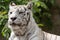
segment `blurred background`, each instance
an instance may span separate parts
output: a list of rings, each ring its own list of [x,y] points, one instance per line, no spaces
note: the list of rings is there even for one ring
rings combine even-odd
[[[33,1],[34,3],[32,10],[33,14],[33,16],[37,24],[40,28],[43,28],[41,29],[45,31],[56,35],[60,35],[60,0],[0,0],[0,40],[6,40],[4,39],[8,40],[10,34],[10,30],[7,26],[8,14],[7,16],[9,9],[9,3],[12,1],[16,3],[17,5],[21,5],[26,4],[30,1]]]

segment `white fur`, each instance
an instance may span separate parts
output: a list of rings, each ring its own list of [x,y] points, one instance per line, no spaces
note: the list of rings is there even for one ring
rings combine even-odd
[[[20,6],[10,6],[10,9],[8,14],[8,17],[9,19],[8,19],[8,26],[11,29],[11,34],[9,38],[9,40],[43,40],[43,33],[41,29],[39,29],[39,27],[37,25],[34,19],[33,19],[32,13],[30,9],[28,9],[31,4],[30,5],[24,6],[24,5],[20,5]],[[12,17],[17,17],[17,19],[14,21],[14,23],[19,24],[21,23],[23,25],[23,24],[27,24],[27,22],[29,18],[29,15],[30,15],[30,20],[29,20],[28,25],[21,29],[19,29],[21,26],[17,26],[16,24],[15,26],[9,25],[13,23],[13,21],[11,20]],[[20,33],[17,34],[20,34],[20,36],[16,36],[15,33],[17,33],[18,31],[20,31]],[[23,7],[26,7],[27,10],[26,10],[26,12],[24,12],[25,11]],[[20,11],[23,11],[24,13],[21,14],[19,14]],[[25,35],[22,36],[22,37],[20,33],[24,34],[25,33]],[[27,12],[29,12],[29,15],[27,15]],[[23,17],[23,14],[25,14],[25,16]],[[22,18],[26,18],[26,20]],[[9,13],[12,12],[12,14]],[[25,31],[28,31],[25,33]],[[28,6],[28,8],[27,7]],[[14,30],[15,29],[15,31]],[[21,32],[21,31],[23,31]],[[23,20],[23,21],[22,20]],[[27,21],[26,21],[27,20]]]
[[[8,13],[8,26],[11,29],[11,35],[10,35],[9,40],[60,40],[60,36],[54,35],[54,34],[46,33],[46,32],[44,32],[41,29],[39,29],[39,27],[37,25],[32,15],[31,9],[28,9],[29,8],[32,7],[31,3],[28,3],[28,5],[19,5],[18,6],[14,4],[13,6],[11,4],[9,8],[9,13]],[[17,17],[17,19],[14,21],[15,24],[20,24],[21,23],[21,25],[23,25],[23,24],[27,24],[27,26],[25,25],[25,26],[9,25],[13,23],[13,21],[11,20],[12,17]],[[28,19],[29,19],[29,15],[30,15],[30,19],[29,22],[28,22]],[[27,9],[26,11],[24,10],[24,7]],[[19,12],[23,12],[22,14],[19,14]],[[27,12],[29,12],[29,15],[27,15]],[[16,35],[17,32],[19,36]],[[10,14],[10,12],[12,12],[12,14]],[[27,24],[27,22],[29,23]],[[21,30],[20,28],[22,28]],[[23,35],[25,33],[25,35]],[[22,34],[23,36],[21,36]],[[26,18],[24,19],[24,18]],[[24,20],[22,21],[22,20]],[[24,11],[25,11],[25,12]],[[25,14],[25,15],[24,15]],[[26,19],[26,20],[25,20]],[[19,33],[18,32],[19,32]]]

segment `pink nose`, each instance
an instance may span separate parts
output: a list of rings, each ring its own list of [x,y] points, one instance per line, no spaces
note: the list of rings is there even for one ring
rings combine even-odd
[[[12,17],[11,20],[13,21],[17,19],[17,17]]]

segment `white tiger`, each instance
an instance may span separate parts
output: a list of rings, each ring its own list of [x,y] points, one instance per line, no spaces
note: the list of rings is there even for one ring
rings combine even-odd
[[[33,6],[32,2],[29,2],[27,5],[16,5],[15,3],[12,3],[9,5],[9,13],[8,13],[8,26],[11,29],[11,35],[10,35],[9,40],[51,40],[49,39],[50,38],[50,35],[53,35],[42,31],[37,25],[34,19],[33,19],[32,11],[31,11],[32,6]],[[46,37],[46,34],[48,35],[48,37]],[[55,34],[53,38],[55,37]],[[53,40],[55,40],[54,38]],[[52,40],[52,39],[51,39]],[[59,39],[58,40],[59,40]]]

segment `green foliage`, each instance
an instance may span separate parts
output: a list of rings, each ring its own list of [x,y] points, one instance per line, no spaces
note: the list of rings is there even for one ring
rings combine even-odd
[[[33,11],[33,16],[35,19],[35,20],[38,25],[38,26],[42,27],[46,27],[51,28],[52,27],[52,23],[50,17],[51,19],[51,15],[50,10],[51,6],[53,6],[55,2],[55,0],[32,0],[34,3],[32,11]],[[8,18],[7,15],[9,7],[9,3],[12,1],[10,0],[0,0],[0,33],[2,30],[2,35],[7,38],[9,37],[10,33],[10,31],[7,26],[5,26]],[[23,5],[21,4],[27,4],[29,0],[12,0],[14,2],[18,5],[18,4],[21,5],[19,4]],[[1,4],[2,4],[2,5],[1,6]]]
[[[2,34],[5,38],[6,37],[7,40],[9,36],[11,31],[10,30],[7,26],[3,26],[5,27],[2,29]]]
[[[6,16],[7,12],[8,11],[0,11],[0,34],[5,25],[7,21],[7,14]]]
[[[5,10],[4,12],[0,12],[0,33],[2,29],[7,21],[7,17],[6,13],[7,13]]]

